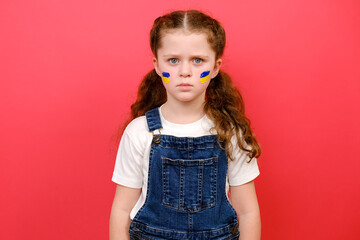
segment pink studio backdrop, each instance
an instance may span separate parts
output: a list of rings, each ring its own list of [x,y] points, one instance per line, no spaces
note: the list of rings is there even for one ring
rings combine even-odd
[[[355,0],[317,0],[185,1],[122,1],[38,0],[28,1],[13,0],[0,2],[0,239],[8,240],[33,239],[108,239],[108,222],[115,185],[111,180],[117,147],[114,136],[118,127],[128,117],[130,104],[135,100],[137,87],[144,74],[152,68],[148,38],[152,20],[170,10],[193,8],[203,10],[220,20],[226,29],[228,42],[224,58],[223,70],[231,74],[244,95],[247,113],[263,149],[259,162],[261,173],[256,183],[262,218],[262,239],[288,240],[293,239],[359,239],[360,197],[359,169],[360,123],[359,105],[360,101],[360,3]]]

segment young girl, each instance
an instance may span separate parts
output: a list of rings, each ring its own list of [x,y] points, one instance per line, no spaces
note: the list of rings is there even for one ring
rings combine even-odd
[[[244,104],[241,96],[234,86],[229,76],[220,70],[225,43],[225,33],[218,21],[198,11],[176,11],[156,19],[151,30],[150,43],[153,54],[154,69],[145,76],[139,88],[137,101],[131,106],[132,120],[125,129],[120,144],[112,179],[117,185],[110,218],[110,239],[240,239],[245,240],[260,239],[260,214],[253,180],[258,176],[259,172],[256,160],[260,154],[260,148],[250,128],[249,120],[244,116]]]

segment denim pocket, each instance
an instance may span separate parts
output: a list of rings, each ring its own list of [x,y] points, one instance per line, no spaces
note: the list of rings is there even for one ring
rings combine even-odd
[[[216,205],[217,181],[217,157],[213,157],[206,159],[194,159],[190,160],[184,159],[176,159],[162,158],[162,204],[166,206],[174,208],[181,211],[190,212],[197,212],[207,208],[210,208]]]
[[[152,238],[148,237],[144,235],[143,231],[135,227],[131,227],[131,225],[129,231],[130,240],[155,240]]]

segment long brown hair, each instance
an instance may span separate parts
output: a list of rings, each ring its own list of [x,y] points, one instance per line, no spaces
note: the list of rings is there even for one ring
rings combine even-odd
[[[220,71],[216,77],[212,79],[206,91],[206,101],[204,106],[204,110],[208,117],[215,122],[214,130],[216,131],[220,141],[225,141],[225,149],[230,159],[233,160],[231,153],[233,149],[231,140],[235,135],[239,148],[247,152],[250,158],[259,157],[261,153],[261,149],[250,127],[250,121],[245,115],[243,98],[238,90],[233,84],[229,75]],[[179,29],[183,29],[192,32],[202,32],[208,35],[208,42],[216,54],[216,59],[219,59],[223,54],[225,46],[225,31],[218,21],[199,11],[193,10],[187,11],[176,11],[160,17],[155,20],[150,33],[150,47],[155,57],[157,57],[157,49],[161,48],[161,38],[167,31]],[[144,77],[139,87],[136,101],[131,107],[131,120],[137,117],[144,115],[147,111],[160,106],[167,101],[166,92],[161,79],[153,69]]]

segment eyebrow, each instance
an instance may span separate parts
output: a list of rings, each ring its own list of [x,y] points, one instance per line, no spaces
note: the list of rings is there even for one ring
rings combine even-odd
[[[177,58],[181,55],[173,54],[165,54],[167,55],[163,55],[162,57],[167,58],[173,57]],[[193,58],[201,58],[208,59],[209,57],[210,56],[202,55],[194,55],[190,57]]]

